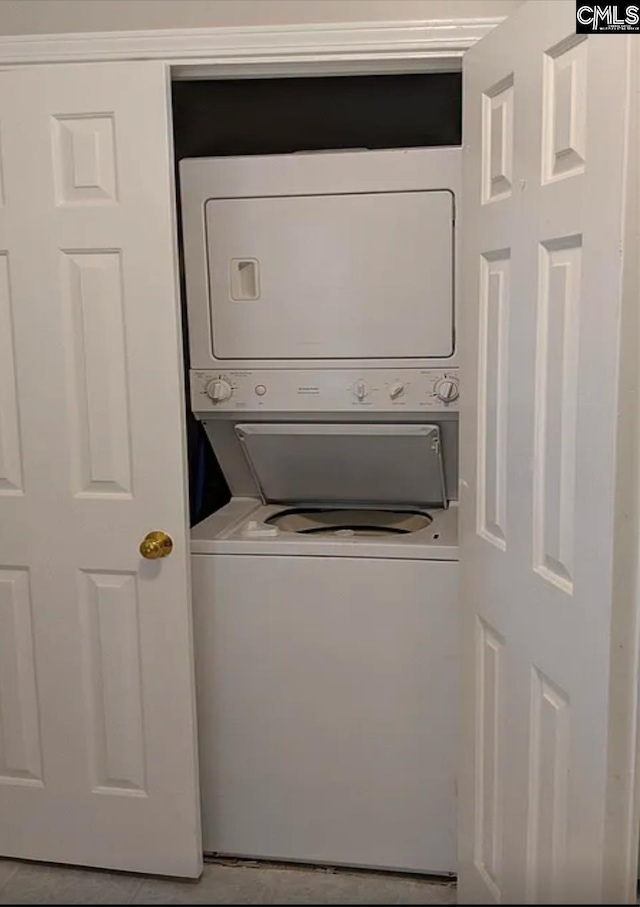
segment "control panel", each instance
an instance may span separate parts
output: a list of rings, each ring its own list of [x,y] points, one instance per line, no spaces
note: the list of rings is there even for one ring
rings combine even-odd
[[[374,412],[448,410],[457,411],[460,388],[457,368],[448,369],[352,370],[231,370],[220,372],[209,370],[192,370],[191,375],[191,399],[193,412],[200,413],[254,411],[290,412],[311,411],[342,412]]]

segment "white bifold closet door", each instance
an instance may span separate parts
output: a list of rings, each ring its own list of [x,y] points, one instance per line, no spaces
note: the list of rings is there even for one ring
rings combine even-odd
[[[180,326],[176,273],[173,184],[167,68],[159,62],[31,67],[0,74],[0,855],[194,877],[201,871],[201,858],[192,654]],[[149,530],[165,530],[174,540],[173,554],[161,561],[144,561],[137,546]]]
[[[637,542],[634,491],[638,466],[632,463],[635,363],[637,297],[630,292],[637,253],[636,236],[630,232],[636,205],[628,156],[636,95],[631,84],[634,39],[621,35],[576,35],[574,2],[527,2],[464,58],[464,167],[461,325],[463,329],[463,396],[461,462],[463,652],[465,701],[460,806],[460,897],[463,902],[557,903],[635,900],[636,831],[633,826],[633,799],[636,639],[632,560]]]

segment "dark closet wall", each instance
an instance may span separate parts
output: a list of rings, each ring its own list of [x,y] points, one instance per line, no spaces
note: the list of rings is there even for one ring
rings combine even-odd
[[[456,145],[461,144],[461,73],[435,73],[421,75],[189,82],[175,82],[173,88],[174,119],[177,157],[262,154],[361,147],[370,149],[423,146]]]
[[[231,155],[278,154],[302,151],[354,148],[369,149],[461,145],[462,82],[460,73],[431,73],[433,74],[245,80],[180,81],[173,84],[173,116],[176,163],[183,158]],[[192,526],[229,501],[229,491],[202,428],[193,418],[187,404],[191,518]],[[186,348],[188,332],[185,307],[183,303],[183,323]],[[182,273],[181,290],[184,302],[184,278]],[[188,351],[185,347],[185,360],[188,369]],[[176,179],[179,190],[179,175],[176,167]]]

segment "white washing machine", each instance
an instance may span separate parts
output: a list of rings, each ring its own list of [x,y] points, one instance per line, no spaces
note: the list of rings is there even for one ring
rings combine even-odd
[[[453,218],[457,153],[445,151],[375,152],[182,162],[182,185],[190,333],[192,410],[202,422],[233,494],[231,502],[192,530],[192,574],[204,848],[208,853],[448,874],[456,871],[456,763],[458,716],[457,493],[458,394],[453,296]],[[220,207],[219,199],[243,202]]]
[[[239,423],[231,421],[261,496],[236,498],[192,531],[192,567],[204,847],[207,851],[234,855],[444,873],[456,871],[456,750],[458,715],[457,506],[447,506],[439,424]],[[220,423],[206,424],[214,439]]]

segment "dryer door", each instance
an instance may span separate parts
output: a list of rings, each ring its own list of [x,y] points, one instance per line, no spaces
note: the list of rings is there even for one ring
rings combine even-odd
[[[235,430],[265,503],[311,503],[438,507],[446,506],[445,485],[438,425],[314,424],[282,424],[249,423],[236,425]]]
[[[212,353],[217,360],[247,360],[388,359],[448,357],[453,353],[453,194],[448,191],[419,191],[273,197],[209,199],[205,206]]]

